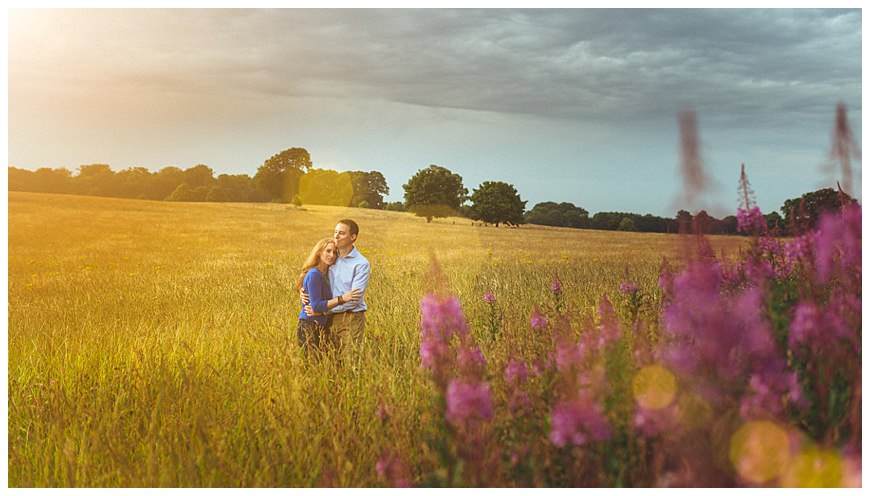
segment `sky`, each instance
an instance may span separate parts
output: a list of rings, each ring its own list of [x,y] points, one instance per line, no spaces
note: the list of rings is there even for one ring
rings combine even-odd
[[[845,103],[855,139],[861,143],[861,10],[436,9],[284,9],[14,10],[8,12],[8,165],[28,169],[107,163],[116,171],[137,165],[155,171],[170,165],[186,168],[203,163],[218,173],[255,175],[257,167],[272,155],[291,147],[307,148],[317,169],[381,171],[390,186],[388,201],[401,201],[408,178],[433,163],[460,174],[469,193],[484,181],[503,181],[514,185],[529,209],[543,201],[570,202],[591,212],[619,211],[672,217],[680,207],[721,216],[735,213],[740,166],[744,164],[759,206],[765,212],[779,210],[785,200],[825,187],[834,187],[841,175],[827,165],[837,103]],[[711,184],[687,206],[681,169],[679,113],[688,108],[696,114],[702,161]],[[854,162],[853,196],[861,198],[860,162]]]

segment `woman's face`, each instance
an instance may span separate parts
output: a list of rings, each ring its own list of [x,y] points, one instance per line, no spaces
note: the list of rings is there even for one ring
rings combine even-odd
[[[336,258],[336,248],[334,243],[328,243],[321,252],[320,259],[323,263],[327,265],[331,265],[335,262]]]

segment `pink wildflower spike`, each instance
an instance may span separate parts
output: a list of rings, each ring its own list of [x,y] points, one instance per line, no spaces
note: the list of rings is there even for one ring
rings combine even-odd
[[[530,324],[533,329],[542,329],[546,328],[548,324],[548,320],[544,316],[540,315],[538,306],[536,304],[530,318]]]
[[[481,371],[486,364],[486,361],[481,350],[477,348],[473,348],[463,347],[460,351],[457,361],[459,368],[472,373]]]
[[[767,224],[766,220],[758,207],[755,206],[748,210],[738,208],[737,214],[738,228],[738,232],[753,233],[761,233],[767,231]]]
[[[493,405],[489,386],[486,382],[478,383],[465,383],[452,378],[448,385],[446,393],[447,410],[446,415],[448,421],[455,425],[464,425],[471,419],[490,420],[493,415]]]
[[[440,341],[447,341],[453,333],[463,336],[468,333],[468,325],[458,299],[454,297],[439,297],[433,294],[425,295],[421,303],[421,326],[424,337],[431,336]]]
[[[553,410],[551,416],[551,429],[549,438],[554,445],[561,447],[571,444],[578,446],[584,446],[588,441],[599,442],[608,440],[612,433],[610,425],[602,414],[600,408],[592,401],[587,399],[581,401],[559,404]]]
[[[496,299],[494,293],[490,290],[488,290],[484,295],[483,299],[485,303],[492,304],[496,303]]]
[[[511,360],[505,368],[505,378],[508,383],[515,383],[520,384],[526,382],[528,378],[528,370],[524,362],[517,360]]]
[[[619,291],[624,294],[629,295],[627,294],[632,294],[638,291],[638,289],[637,285],[626,282],[624,282],[620,284]]]
[[[554,272],[553,280],[550,285],[550,290],[554,295],[558,295],[562,294],[563,288],[561,282],[556,274]]]

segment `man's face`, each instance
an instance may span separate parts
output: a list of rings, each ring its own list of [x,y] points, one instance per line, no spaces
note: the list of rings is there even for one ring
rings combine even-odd
[[[334,240],[337,247],[343,254],[352,247],[357,236],[350,234],[349,226],[342,223],[336,225],[334,232]]]

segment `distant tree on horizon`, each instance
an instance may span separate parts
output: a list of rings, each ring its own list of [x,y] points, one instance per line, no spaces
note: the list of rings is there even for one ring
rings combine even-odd
[[[470,208],[470,215],[472,219],[494,224],[497,228],[500,222],[510,225],[518,225],[524,222],[523,215],[526,201],[521,200],[520,196],[513,185],[503,182],[484,181],[478,188],[473,190],[470,200],[472,204]]]
[[[443,167],[433,164],[428,167],[420,170],[403,185],[406,209],[418,216],[426,218],[428,224],[433,218],[457,215],[461,206],[465,202],[468,191],[463,185],[461,176]]]
[[[269,158],[258,168],[253,180],[263,193],[268,201],[274,201],[289,202],[298,192],[300,178],[313,167],[309,152],[303,148],[289,148]]]
[[[840,210],[844,205],[858,203],[855,199],[844,193],[836,191],[832,188],[825,188],[806,193],[800,197],[786,200],[781,208],[785,221],[788,225],[793,235],[816,227],[819,219],[823,213]]]
[[[543,202],[535,205],[530,211],[525,213],[525,221],[530,224],[545,225],[559,227],[588,228],[590,225],[589,215],[588,211],[569,202]]]

